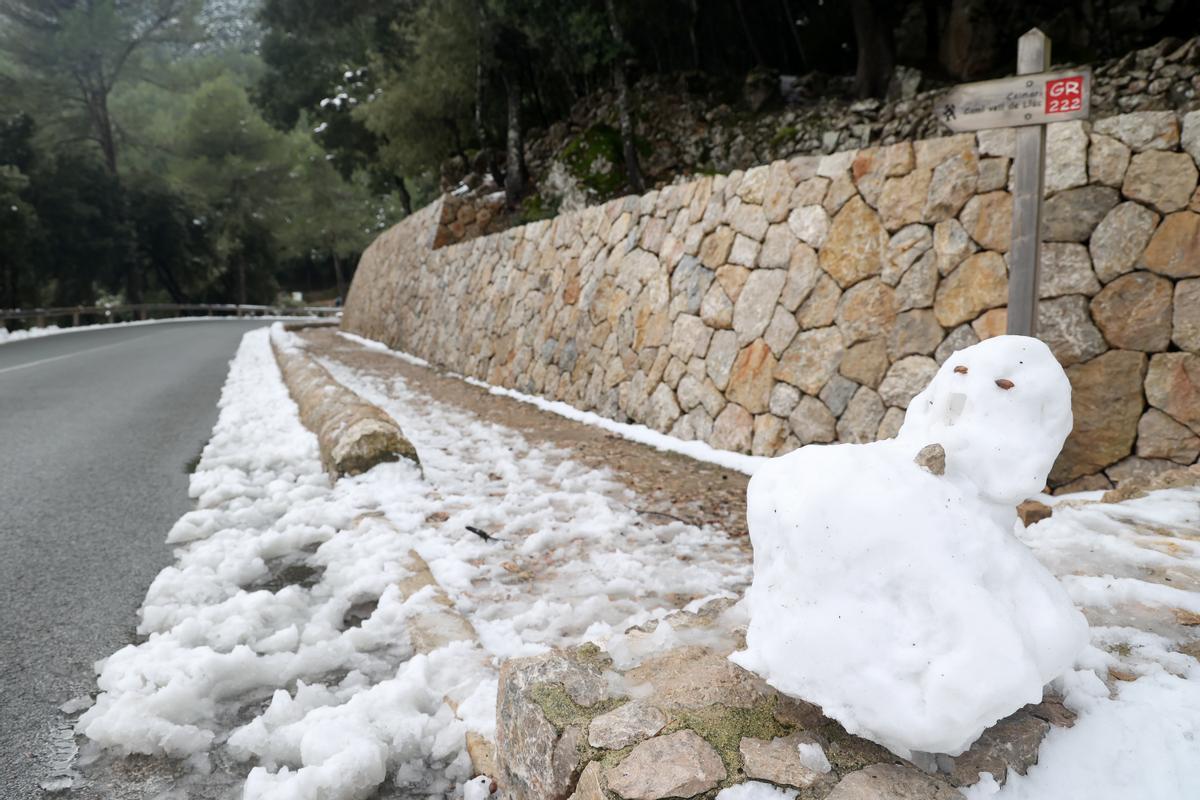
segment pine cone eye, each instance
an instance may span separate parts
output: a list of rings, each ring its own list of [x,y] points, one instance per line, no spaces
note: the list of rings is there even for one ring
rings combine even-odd
[[[953,372],[957,374],[968,374],[968,368],[963,365],[959,365],[953,368]]]
[[[1002,389],[1007,390],[1013,388],[1015,384],[1012,381],[1005,378],[995,380],[995,384]]]

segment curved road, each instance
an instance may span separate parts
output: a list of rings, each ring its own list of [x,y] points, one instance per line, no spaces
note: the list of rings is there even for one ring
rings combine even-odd
[[[172,523],[191,506],[187,493],[187,473],[215,424],[217,399],[241,336],[264,321],[204,321],[100,329],[0,344],[0,799],[17,800],[47,796],[38,785],[63,769],[72,749],[69,725],[59,706],[94,689],[93,663],[132,641],[138,607],[151,580],[171,559],[164,538]]]

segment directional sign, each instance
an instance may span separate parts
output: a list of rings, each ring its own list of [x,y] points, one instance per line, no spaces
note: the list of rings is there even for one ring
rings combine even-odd
[[[942,123],[955,132],[966,132],[994,128],[1036,125],[1087,118],[1089,114],[1092,76],[1090,67],[1058,72],[1043,72],[957,86],[939,100],[935,110]]]

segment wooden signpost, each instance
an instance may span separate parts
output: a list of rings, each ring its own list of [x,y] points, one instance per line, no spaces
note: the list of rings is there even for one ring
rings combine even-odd
[[[1048,123],[1088,118],[1090,112],[1091,68],[1050,72],[1050,40],[1036,27],[1019,38],[1017,77],[961,85],[948,92],[936,106],[939,119],[953,131],[964,132],[1006,127],[1016,127],[1016,142],[1013,178],[1012,234],[1009,255],[1009,297],[1007,319],[1007,333],[1031,336],[1036,334],[1041,236],[1041,212],[1045,158],[1046,127]]]

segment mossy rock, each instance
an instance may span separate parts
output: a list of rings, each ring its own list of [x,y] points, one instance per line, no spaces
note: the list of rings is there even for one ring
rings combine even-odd
[[[572,176],[588,190],[602,197],[610,197],[619,192],[627,183],[627,176],[624,168],[622,143],[619,132],[610,126],[599,124],[591,127],[572,139],[563,149],[562,158]]]

